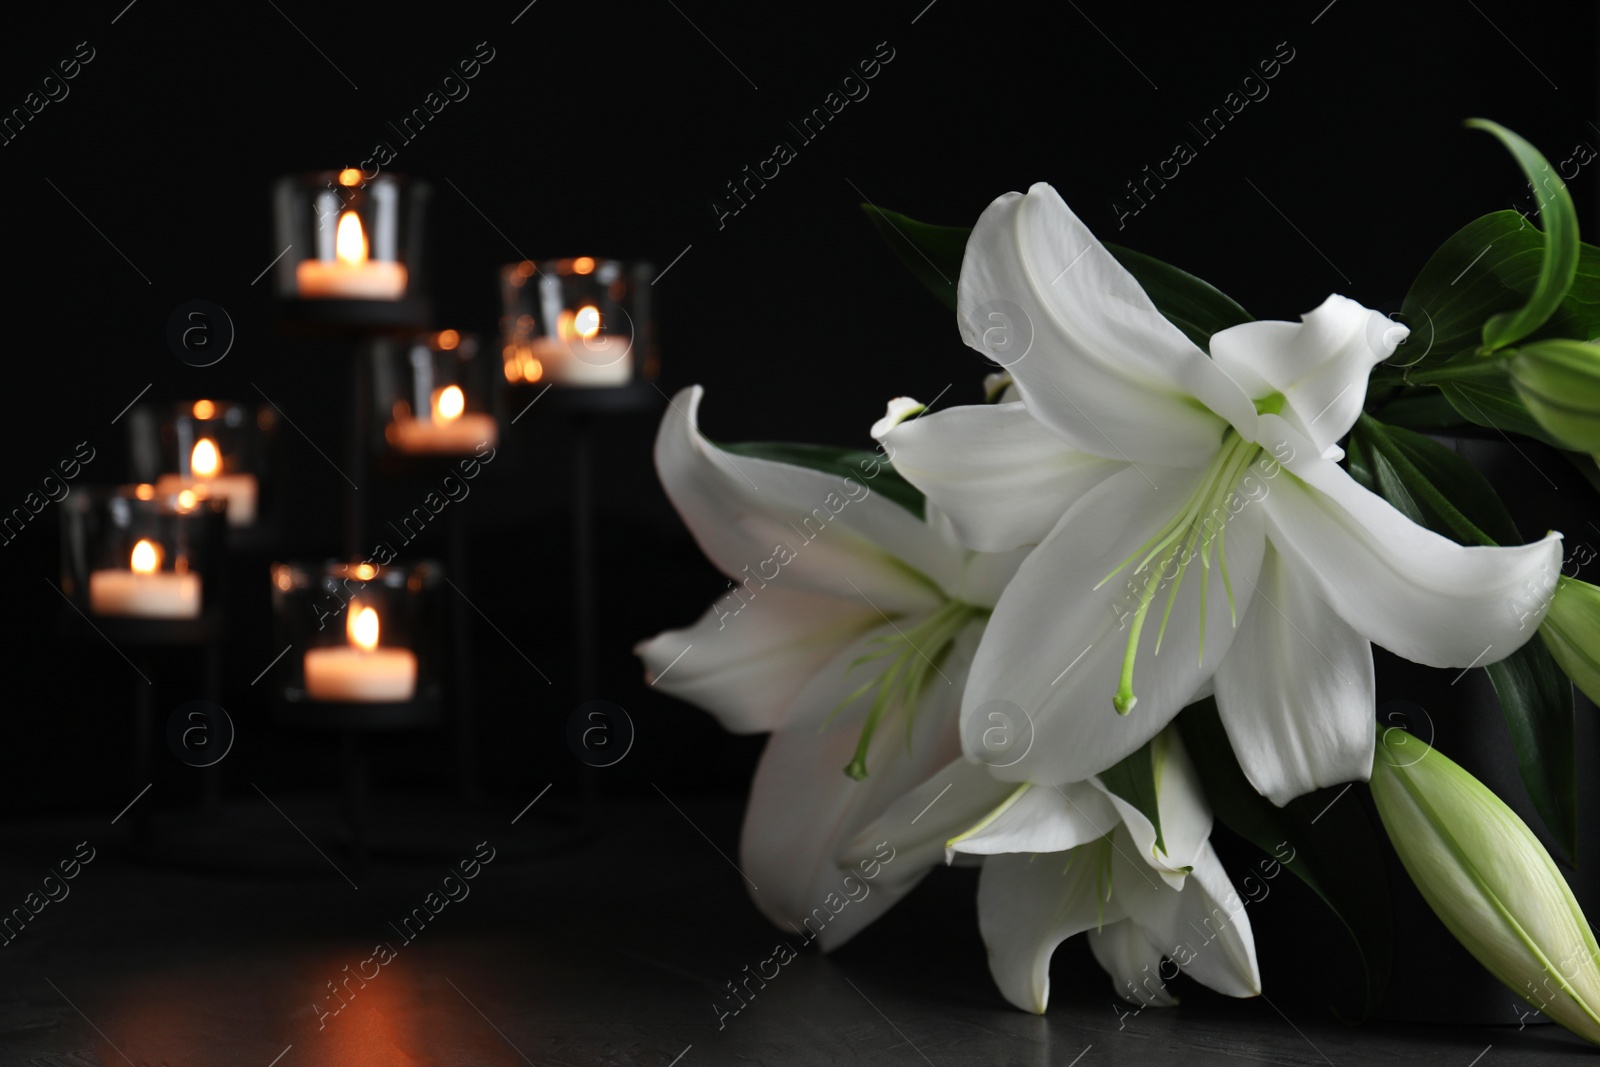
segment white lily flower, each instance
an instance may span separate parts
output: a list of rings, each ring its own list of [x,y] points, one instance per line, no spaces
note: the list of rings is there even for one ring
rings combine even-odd
[[[1058,945],[1070,936],[1088,931],[1092,950],[1122,999],[1145,1007],[1176,1004],[1165,983],[1180,970],[1224,994],[1246,998],[1260,993],[1260,977],[1249,919],[1208,839],[1213,817],[1188,756],[1174,730],[1157,735],[1154,756],[1163,848],[1148,817],[1094,779],[1060,786],[1002,783],[971,761],[956,760],[892,806],[844,851],[846,861],[870,855],[873,841],[888,839],[905,843],[898,854],[910,868],[936,859],[939,852],[983,856],[977,908],[993,976],[1005,999],[1022,1009],[1042,1014],[1048,1004],[1050,959]],[[1162,959],[1170,960],[1177,968],[1164,973]]]
[[[705,554],[735,585],[692,627],[662,633],[636,647],[656,688],[701,706],[734,733],[772,732],[755,777],[742,835],[741,864],[759,909],[776,924],[798,927],[820,910],[818,944],[835,948],[878,916],[910,888],[898,842],[887,843],[894,860],[872,868],[896,877],[862,886],[860,869],[839,863],[839,848],[904,793],[961,753],[956,720],[967,671],[991,609],[1025,551],[995,555],[963,548],[935,508],[925,521],[874,488],[873,480],[888,465],[881,459],[861,460],[855,478],[722,451],[698,432],[699,386],[676,395],[657,435],[656,462],[663,487]]]
[[[1133,752],[1212,685],[1229,735],[1250,782],[1278,805],[1320,786],[1369,777],[1374,707],[1372,641],[1415,662],[1441,667],[1481,666],[1512,654],[1534,631],[1520,601],[1542,570],[1560,566],[1559,533],[1521,547],[1463,547],[1415,524],[1338,467],[1338,441],[1360,416],[1370,369],[1393,352],[1405,329],[1349,299],[1333,295],[1299,322],[1250,322],[1215,334],[1209,356],[1160,314],[1148,296],[1047,184],[995,200],[981,217],[968,242],[958,289],[959,324],[969,345],[1003,355],[1020,401],[949,409],[898,425],[883,419],[874,432],[895,434],[895,468],[947,513],[967,545],[989,552],[1037,544],[996,608],[964,698],[965,717],[995,698],[1014,701],[1034,717],[1040,736],[1028,758],[998,772],[1019,781],[1083,781]]]

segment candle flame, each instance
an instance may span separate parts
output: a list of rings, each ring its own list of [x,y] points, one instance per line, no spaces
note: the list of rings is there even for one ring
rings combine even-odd
[[[437,346],[444,351],[453,350],[457,348],[460,342],[460,335],[458,331],[451,329],[446,329],[438,333],[436,337]]]
[[[450,385],[437,391],[434,396],[433,413],[435,422],[445,423],[453,421],[464,413],[464,394],[458,385]]]
[[[361,607],[352,611],[347,626],[350,643],[363,650],[370,652],[378,646],[379,632],[379,617],[372,607]]]
[[[363,231],[359,218],[354,211],[345,211],[341,216],[337,227],[335,244],[337,260],[347,265],[356,266],[365,262],[368,257],[368,243]]]
[[[578,336],[585,340],[592,339],[601,329],[601,316],[597,308],[592,305],[586,305],[578,310],[574,318],[573,327]]]
[[[338,175],[338,180],[341,185],[348,187],[356,186],[362,181],[362,172],[356,168],[343,168]]]
[[[147,501],[154,498],[154,486],[147,483],[138,484],[135,490],[135,494],[138,499]]]
[[[593,272],[596,265],[595,260],[591,257],[584,256],[576,258],[572,263],[572,268],[575,274],[586,275]]]
[[[210,438],[202,437],[196,443],[191,453],[190,464],[191,472],[198,478],[207,479],[216,476],[220,469],[220,457],[215,443]]]
[[[194,509],[199,498],[195,492],[188,489],[183,489],[177,494],[176,501],[176,506],[180,512],[187,512]]]
[[[371,564],[363,562],[357,565],[355,569],[356,576],[361,580],[366,581],[370,580],[376,576],[377,568]]]
[[[214,417],[216,409],[215,403],[207,399],[202,399],[195,402],[192,409],[194,417],[201,420],[208,420]]]
[[[132,571],[137,574],[147,575],[155,573],[160,568],[161,556],[159,547],[147,539],[140,539],[135,545],[131,554],[130,566]]]

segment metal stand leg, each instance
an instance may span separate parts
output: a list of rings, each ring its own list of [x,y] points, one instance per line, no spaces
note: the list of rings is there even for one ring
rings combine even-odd
[[[453,602],[452,624],[454,641],[455,722],[460,787],[463,795],[469,801],[476,802],[484,799],[478,778],[477,725],[472,690],[472,653],[469,609],[464,597],[456,596]],[[452,580],[464,588],[469,586],[466,522],[453,510],[448,520],[450,571],[454,573]]]
[[[593,434],[593,421],[591,415],[579,413],[574,420],[573,447],[573,526],[577,620],[578,697],[580,704],[597,696],[597,659],[596,607]],[[585,812],[592,812],[598,795],[598,782],[594,769],[584,766],[582,773]]]
[[[369,793],[368,769],[363,735],[355,731],[344,731],[342,738],[341,764],[344,783],[346,820],[350,833],[350,846],[355,865],[363,870],[368,864],[367,813]]]
[[[373,388],[371,354],[359,345],[352,361],[352,389],[354,408],[350,419],[345,461],[347,477],[355,483],[344,488],[345,514],[344,548],[348,559],[365,559],[363,550],[366,545],[366,517],[364,505],[357,487],[367,480],[367,441],[370,423]]]

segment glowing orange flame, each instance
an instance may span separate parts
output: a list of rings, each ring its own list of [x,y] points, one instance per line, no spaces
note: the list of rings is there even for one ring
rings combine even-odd
[[[131,554],[130,566],[134,573],[144,575],[152,574],[159,570],[161,561],[161,551],[159,546],[147,539],[140,539],[135,545]]]
[[[341,216],[337,227],[335,244],[336,254],[339,261],[351,266],[358,266],[368,259],[368,243],[362,228],[359,217],[352,211],[345,211]]]

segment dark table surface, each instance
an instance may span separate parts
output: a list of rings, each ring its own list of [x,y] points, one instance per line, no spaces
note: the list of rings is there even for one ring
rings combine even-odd
[[[1051,1011],[1040,1018],[1010,1008],[994,990],[976,931],[973,871],[942,869],[878,924],[829,957],[807,947],[720,1029],[714,1006],[730,981],[768,957],[781,936],[754,911],[733,863],[740,811],[737,804],[640,800],[608,806],[590,834],[575,843],[556,819],[564,800],[547,796],[514,823],[526,801],[479,807],[375,803],[377,829],[436,854],[428,861],[356,863],[336,846],[338,806],[334,798],[278,797],[205,815],[141,801],[169,861],[157,863],[127,847],[138,816],[7,826],[0,837],[0,910],[18,906],[82,840],[97,850],[62,899],[47,905],[0,953],[0,1065],[262,1067],[549,1064],[681,1067],[710,1064],[1061,1065],[1262,1063],[1296,1065],[1422,1063],[1462,1067],[1546,1063],[1588,1056],[1590,1047],[1555,1027],[1346,1026],[1316,1002],[1276,995],[1270,970],[1267,997],[1237,1002],[1195,989],[1178,1008],[1127,1014],[1081,944],[1064,946],[1055,957]],[[392,929],[485,840],[495,853],[469,887],[406,943]],[[183,869],[171,861],[258,867],[256,874]],[[342,1011],[328,986],[361,969],[374,978],[347,984]],[[381,940],[395,949],[387,964],[365,963]]]

